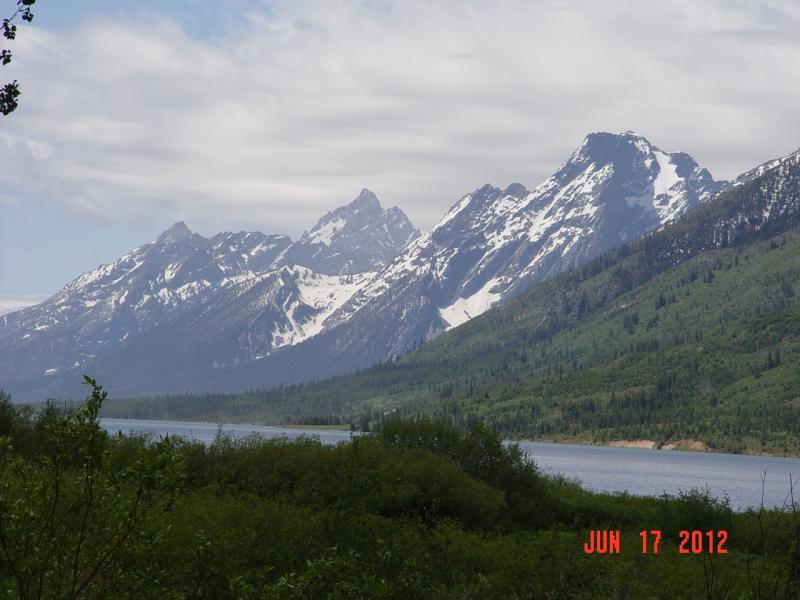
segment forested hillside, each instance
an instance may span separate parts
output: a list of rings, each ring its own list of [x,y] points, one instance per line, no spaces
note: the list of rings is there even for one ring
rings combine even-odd
[[[309,385],[235,395],[176,396],[120,403],[110,415],[282,423],[352,424],[361,428],[371,427],[388,416],[433,413],[458,424],[481,418],[508,435],[600,441],[647,438],[661,443],[696,439],[715,449],[800,453],[800,366],[797,291],[800,284],[800,236],[796,229],[800,215],[800,162],[795,155],[759,177],[735,187],[670,226],[597,259],[582,268],[544,282],[511,303],[471,321],[406,356],[359,373]]]

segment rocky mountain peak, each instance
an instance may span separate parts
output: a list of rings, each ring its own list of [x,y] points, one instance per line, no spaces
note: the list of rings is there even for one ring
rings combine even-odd
[[[365,208],[380,209],[381,207],[380,203],[376,195],[365,187],[356,198],[346,206],[352,208]]]
[[[168,244],[187,239],[194,235],[194,234],[188,227],[184,221],[178,221],[159,235],[156,242],[160,244]]]
[[[283,264],[303,265],[325,274],[341,274],[360,273],[378,270],[387,264],[408,242],[419,234],[403,211],[396,207],[389,209],[382,208],[376,194],[364,188],[353,201],[325,214],[312,229],[304,233],[299,241],[290,248],[282,259]]]
[[[512,183],[504,189],[504,194],[519,199],[523,198],[528,195],[529,191],[525,186],[519,183]]]
[[[728,184],[716,181],[686,153],[666,153],[636,132],[611,133],[591,132],[558,171],[530,192],[518,182],[503,189],[487,184],[461,198],[428,233],[418,238],[332,317],[334,322],[348,322],[354,333],[354,340],[367,337],[363,331],[380,330],[385,339],[369,341],[384,348],[383,358],[407,350],[417,339],[433,337],[530,288],[535,283],[584,263],[628,241],[660,227],[710,198]],[[392,338],[378,324],[387,322],[408,323],[399,327]]]
[[[633,131],[626,131],[618,134],[607,132],[600,131],[587,134],[581,144],[568,161],[567,166],[571,163],[585,164],[588,160],[598,165],[613,163],[621,159],[629,159],[638,155],[648,156],[659,149],[643,136]]]
[[[600,191],[600,184],[605,189],[605,193],[580,194],[584,202],[591,202],[598,206],[600,198],[618,205],[614,212],[630,212],[619,203],[625,202],[634,212],[629,215],[642,223],[634,226],[640,232],[673,220],[688,210],[711,198],[728,185],[728,181],[717,181],[689,155],[683,152],[665,152],[638,133],[627,131],[622,133],[596,132],[588,134],[566,163],[536,191],[546,192],[558,187]]]

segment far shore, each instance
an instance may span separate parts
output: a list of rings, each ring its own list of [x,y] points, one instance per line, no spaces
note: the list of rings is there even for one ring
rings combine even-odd
[[[581,438],[557,437],[559,438],[510,438],[509,441],[516,442],[544,443],[566,445],[593,446],[620,448],[694,452],[754,456],[763,456],[781,458],[800,458],[799,454],[789,454],[765,452],[758,452],[747,450],[743,452],[732,452],[722,449],[710,448],[703,441],[691,439],[679,439],[660,444],[656,440],[646,439],[619,439],[602,442]],[[122,417],[100,417],[105,419],[118,420],[147,421],[204,425],[217,427],[229,425],[239,427],[268,427],[284,429],[345,432],[351,431],[349,425],[316,425],[294,424],[258,424],[247,422],[228,422],[224,423],[204,421],[183,421],[168,419],[129,419]],[[353,433],[362,433],[355,430]]]
[[[661,444],[654,440],[646,439],[623,439],[611,440],[603,442],[578,438],[561,437],[563,438],[515,438],[511,441],[538,443],[546,443],[591,446],[669,451],[698,452],[713,454],[723,454],[749,456],[760,456],[780,458],[800,458],[800,454],[767,452],[762,450],[758,452],[748,449],[742,452],[734,452],[723,449],[709,447],[703,442],[699,440],[683,439],[671,441]]]

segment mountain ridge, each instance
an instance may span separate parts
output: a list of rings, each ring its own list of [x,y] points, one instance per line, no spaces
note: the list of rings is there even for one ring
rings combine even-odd
[[[112,414],[137,418],[209,418],[268,423],[358,423],[373,426],[392,416],[434,415],[462,425],[478,418],[509,435],[604,443],[616,439],[652,439],[662,443],[683,439],[702,439],[711,449],[799,454],[800,450],[800,408],[795,401],[800,388],[800,295],[800,156],[794,154],[742,185],[734,186],[677,221],[599,257],[581,267],[546,280],[525,293],[396,360],[322,382],[240,394],[174,397],[118,403]]]
[[[357,355],[383,360],[402,353],[529,289],[533,284],[581,264],[621,244],[624,240],[638,237],[699,206],[727,186],[727,182],[716,182],[685,153],[665,153],[637,134],[590,133],[555,174],[530,192],[520,184],[512,184],[504,190],[487,184],[460,199],[431,230],[414,240],[398,257],[355,294],[330,318],[341,328],[327,349],[316,350],[318,355],[335,354],[350,369],[370,366]],[[658,183],[662,164],[673,160],[678,177],[669,184]],[[386,321],[409,324],[393,332],[385,326]],[[321,337],[315,346],[331,338]]]
[[[6,385],[20,379],[31,385],[58,390],[58,380],[73,376],[132,344],[133,337],[162,334],[170,339],[181,335],[198,343],[195,327],[225,339],[234,330],[236,339],[219,344],[227,348],[224,353],[212,348],[213,340],[204,340],[211,368],[263,358],[282,346],[295,344],[319,332],[331,308],[337,308],[366,278],[363,272],[353,272],[357,268],[377,268],[417,232],[399,208],[384,210],[373,193],[364,189],[357,199],[335,211],[343,226],[327,245],[293,242],[288,236],[255,232],[223,232],[207,238],[191,231],[184,221],[175,222],[155,239],[112,262],[82,274],[41,304],[4,315],[0,322],[0,343],[13,350],[0,358],[0,376]],[[223,324],[214,313],[228,315]],[[212,321],[221,329],[210,331]]]
[[[162,310],[158,336],[103,350],[103,356],[84,365],[111,388],[135,395],[146,363],[151,368],[153,381],[162,391],[228,389],[233,386],[266,387],[325,377],[362,368],[398,356],[497,305],[508,301],[542,280],[582,264],[632,238],[636,238],[703,204],[728,184],[716,181],[686,153],[666,153],[636,133],[591,133],[552,176],[531,191],[516,182],[501,190],[488,184],[461,198],[430,231],[419,236],[399,209],[381,209],[376,197],[365,188],[353,202],[326,214],[295,243],[286,237],[241,232],[214,235],[210,250],[196,248],[193,256],[164,270],[165,291],[158,290],[160,302],[187,301],[187,310],[179,318]],[[349,275],[356,269],[374,267],[374,274],[361,276],[356,287],[341,281],[324,284],[347,292],[345,300],[309,306],[297,285],[277,276],[268,280],[279,289],[258,288],[262,297],[271,299],[259,309],[270,317],[234,326],[237,316],[251,315],[251,308],[239,307],[231,290],[257,273],[290,265],[302,265],[322,274]],[[163,235],[178,247],[204,244],[179,222]],[[221,281],[227,291],[209,304],[206,288],[213,289]],[[225,340],[226,356],[219,356],[213,335]],[[199,273],[204,267],[213,274],[190,280],[182,275]],[[230,315],[230,322],[215,318],[211,309]],[[46,381],[44,393],[57,393],[58,386]],[[208,332],[199,338],[190,325]],[[229,339],[229,330],[241,332],[237,339]],[[387,258],[386,246],[395,254]]]

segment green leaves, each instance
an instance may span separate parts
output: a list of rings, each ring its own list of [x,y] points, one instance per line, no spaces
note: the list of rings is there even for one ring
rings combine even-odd
[[[210,447],[180,439],[108,436],[98,427],[97,412],[107,399],[101,387],[87,378],[91,393],[86,402],[72,411],[51,405],[29,414],[0,395],[0,597],[39,598],[147,599],[212,598],[216,600],[454,598],[592,598],[597,597],[648,598],[750,597],[747,563],[763,570],[751,573],[771,589],[790,589],[789,570],[798,553],[792,512],[732,513],[727,505],[695,491],[673,499],[593,494],[572,483],[542,475],[517,447],[504,445],[499,434],[478,423],[464,431],[433,420],[387,422],[380,432],[331,447],[312,439],[218,438]],[[672,542],[676,529],[712,527],[730,532],[731,553],[714,568],[728,595],[706,595],[702,557],[679,556]],[[623,553],[610,562],[584,556],[580,549],[587,529],[623,528]],[[664,529],[665,539],[661,554],[642,560],[638,530]]]
[[[17,17],[28,23],[32,22],[34,16],[30,7],[34,5],[36,0],[17,0],[17,10],[8,18],[2,20],[2,34],[5,39],[11,41],[16,39],[17,27],[13,22]],[[20,95],[19,83],[15,80],[13,82],[5,84],[0,88],[0,114],[6,116],[15,111],[18,106],[18,99]],[[3,66],[8,65],[12,59],[12,51],[3,48],[0,52],[0,63]]]
[[[18,97],[20,96],[20,92],[18,83],[15,79],[13,82],[5,84],[0,89],[0,114],[7,115],[14,111],[18,106]],[[10,60],[10,55],[6,54],[3,58],[3,63],[7,65]]]
[[[84,381],[91,387],[91,394],[77,410],[58,412],[51,404],[33,416],[31,421],[17,423],[8,436],[0,437],[0,548],[4,566],[13,576],[19,598],[77,598],[96,595],[97,586],[107,587],[115,577],[115,562],[122,560],[148,520],[170,506],[182,483],[183,465],[173,440],[165,439],[150,445],[140,445],[127,460],[128,467],[114,469],[114,455],[121,450],[129,450],[119,438],[111,439],[99,425],[98,413],[107,396],[100,385],[87,376]],[[14,448],[15,437],[25,438],[32,435],[38,436],[38,450],[19,455]]]

